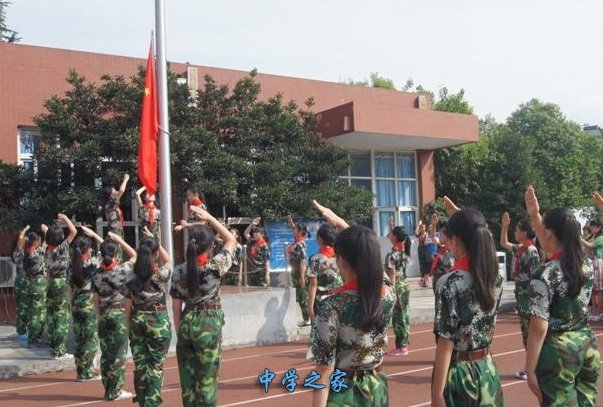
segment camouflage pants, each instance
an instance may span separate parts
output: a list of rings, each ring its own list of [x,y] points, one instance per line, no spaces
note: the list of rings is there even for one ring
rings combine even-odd
[[[16,330],[18,335],[24,335],[27,331],[27,326],[28,322],[27,317],[30,306],[28,302],[27,283],[28,281],[23,272],[18,273],[15,279],[15,290],[17,310],[16,321]]]
[[[301,309],[303,321],[309,321],[309,317],[307,304],[308,298],[308,291],[306,286],[301,287],[299,283],[300,273],[298,270],[294,270],[291,275],[293,284],[296,290],[296,300]]]
[[[47,291],[47,327],[50,344],[50,350],[51,356],[61,356],[67,352],[66,346],[69,327],[70,310],[69,297],[69,288],[65,278],[50,278],[48,282]]]
[[[444,395],[447,407],[502,407],[504,404],[500,378],[495,365],[491,356],[489,355],[481,360],[473,361],[452,361],[448,372],[446,386],[444,390]]]
[[[600,365],[600,356],[595,336],[590,328],[579,331],[548,335],[543,344],[536,370],[536,374],[543,397],[543,406],[587,407],[596,405],[597,389]]]
[[[524,310],[528,308],[527,305],[529,302],[529,282],[524,282],[516,281],[515,288],[514,292],[517,303],[517,307],[519,311],[520,326],[524,347],[527,347],[527,339],[529,327],[529,323],[530,317],[522,313],[521,310]]]
[[[224,323],[224,315],[222,310],[201,310],[185,311],[178,328],[177,356],[182,393],[183,407],[216,406],[221,355],[222,327]]]
[[[171,337],[171,325],[167,311],[159,311],[155,312],[133,312],[130,324],[130,343],[134,364],[134,383],[136,395],[136,400],[141,407],[154,407],[162,404],[163,366],[166,355],[169,349]]]
[[[261,269],[259,270],[249,270],[247,276],[247,282],[248,286],[257,286],[261,287],[265,286],[265,270]]]
[[[125,376],[125,359],[127,348],[127,340],[128,332],[125,313],[123,309],[108,309],[101,312],[98,323],[98,333],[100,341],[101,355],[101,368],[102,380],[105,391],[105,400],[112,400],[119,396],[124,384]]]
[[[346,378],[346,383],[349,387],[347,389],[343,388],[340,392],[335,392],[331,387],[327,402],[327,407],[385,407],[389,406],[387,377],[384,373],[378,372],[371,372],[358,377]]]
[[[396,280],[395,285],[396,301],[392,313],[392,321],[395,338],[395,343],[397,348],[405,347],[409,345],[409,333],[410,329],[409,310],[409,299],[410,291],[408,283],[404,280]]]
[[[93,297],[92,293],[75,291],[72,298],[72,309],[75,351],[74,353],[77,376],[78,379],[87,379],[93,377],[95,374],[93,366],[93,361],[98,348],[97,327],[97,321]]]
[[[43,277],[38,278],[28,278],[28,288],[27,292],[28,294],[30,307],[28,311],[28,324],[27,328],[28,334],[28,341],[29,345],[37,345],[40,343],[42,335],[44,331],[46,318],[46,296],[47,280]]]

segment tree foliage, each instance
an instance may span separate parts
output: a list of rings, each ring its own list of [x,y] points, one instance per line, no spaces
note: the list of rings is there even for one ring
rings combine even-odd
[[[317,216],[309,207],[309,199],[318,199],[352,221],[361,221],[372,215],[372,195],[363,189],[337,183],[338,176],[350,165],[347,151],[323,140],[315,130],[315,117],[311,110],[314,101],[308,100],[303,109],[291,101],[287,102],[278,94],[266,100],[260,100],[261,88],[254,70],[231,88],[217,83],[208,75],[202,88],[192,96],[187,85],[178,84],[176,74],[170,72],[168,79],[172,177],[176,194],[183,198],[186,185],[195,184],[204,191],[210,208],[215,212],[224,204],[230,216],[252,216],[283,217],[290,213],[297,216]],[[93,222],[99,214],[99,186],[105,185],[117,186],[124,172],[134,175],[137,170],[138,125],[141,106],[144,72],[141,68],[134,77],[104,76],[94,84],[73,70],[67,76],[69,89],[63,96],[53,95],[43,103],[46,111],[34,119],[41,132],[41,140],[34,158],[37,165],[36,181],[29,195],[30,217],[45,221],[60,212],[77,215],[78,220]],[[128,199],[122,199],[122,204],[127,207]]]
[[[18,37],[18,33],[16,31],[12,30],[8,27],[6,15],[6,11],[11,2],[5,1],[0,1],[0,42],[5,42],[12,43],[17,42],[22,39]]]

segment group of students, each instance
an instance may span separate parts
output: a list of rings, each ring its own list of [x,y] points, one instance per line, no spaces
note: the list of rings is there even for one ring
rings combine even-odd
[[[177,335],[177,355],[184,406],[216,405],[221,351],[221,332],[224,321],[219,294],[223,276],[231,269],[237,241],[234,235],[191,197],[189,219],[178,225],[189,230],[185,263],[170,271],[171,261],[150,230],[135,251],[113,230],[105,240],[84,226],[84,235],[76,238],[72,256],[68,249],[78,232],[66,215],[58,216],[70,229],[66,239],[60,226],[48,228],[44,245],[39,235],[22,230],[15,258],[26,275],[30,314],[27,324],[30,345],[38,345],[41,336],[40,323],[47,292],[52,353],[64,358],[63,322],[70,286],[78,380],[96,379],[92,361],[96,352],[94,338],[99,335],[101,351],[101,374],[107,400],[124,398],[124,357],[129,336],[135,368],[134,381],[137,402],[142,406],[161,405],[162,368],[171,338],[171,325],[165,304],[167,283],[171,280],[174,319]],[[313,392],[313,406],[388,406],[387,376],[380,370],[387,348],[387,329],[393,318],[398,354],[407,346],[407,313],[404,232],[391,226],[390,238],[393,246],[383,266],[377,234],[361,225],[351,226],[331,210],[313,200],[312,205],[328,223],[317,234],[320,250],[307,264],[303,252],[307,230],[289,221],[297,239],[289,251],[299,302],[306,298],[304,322],[312,321],[307,356],[321,378],[314,384],[326,386]],[[519,244],[511,247],[505,237],[511,220],[504,215],[501,244],[515,253],[514,271],[518,272],[516,293],[526,349],[525,378],[542,406],[595,406],[599,373],[599,355],[595,336],[587,321],[587,310],[594,279],[592,260],[585,254],[579,223],[568,209],[551,209],[542,218],[534,189],[528,186],[525,195],[526,209],[546,259],[535,264],[530,235],[520,221],[515,236]],[[494,241],[482,214],[476,209],[460,209],[449,198],[444,199],[450,218],[440,234],[440,250],[435,256],[435,311],[434,330],[437,345],[431,386],[432,406],[503,406],[500,377],[490,352],[502,290]],[[334,372],[345,373],[348,388],[336,393],[327,382]],[[267,265],[259,263],[257,279],[269,282]],[[257,231],[254,253],[265,250],[261,231]],[[92,239],[100,243],[100,259],[91,254]],[[603,197],[595,193],[596,204],[603,210]],[[529,264],[531,268],[527,279],[519,275]],[[120,190],[111,189],[109,196],[114,200]],[[260,225],[256,218],[248,233]],[[215,231],[222,243],[216,248]]]

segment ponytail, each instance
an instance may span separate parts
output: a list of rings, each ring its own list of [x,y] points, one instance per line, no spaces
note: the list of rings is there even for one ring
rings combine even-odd
[[[107,239],[101,244],[100,249],[102,260],[102,264],[105,266],[109,266],[113,261],[113,260],[118,253],[118,246],[112,239]]]
[[[584,254],[581,243],[581,229],[579,224],[574,215],[568,209],[562,208],[557,208],[547,212],[543,220],[544,227],[553,232],[558,241],[563,244],[563,254],[560,260],[562,270],[568,282],[568,292],[570,296],[574,297],[579,294],[585,282],[585,277],[583,269],[584,258]]]
[[[486,226],[481,225],[476,228],[468,250],[471,262],[471,266],[475,279],[475,297],[479,302],[481,308],[485,313],[491,310],[495,307],[496,299],[494,289],[499,272],[499,268],[496,254],[495,243],[491,233]]]
[[[154,257],[159,249],[159,244],[156,239],[147,237],[143,239],[137,252],[137,255],[133,270],[135,275],[137,276],[138,284],[134,284],[132,291],[134,294],[138,294],[144,287],[152,275],[154,268],[155,261]]]
[[[484,217],[480,211],[469,208],[458,211],[450,218],[446,227],[446,233],[448,237],[456,236],[461,240],[469,257],[470,261],[469,271],[472,273],[474,281],[474,300],[478,301],[481,309],[485,312],[491,311],[496,305],[495,287],[498,274],[498,263],[496,253],[496,247],[491,233],[488,228]]]
[[[84,264],[83,257],[84,252],[90,249],[91,245],[90,240],[86,237],[78,237],[74,243],[74,252],[72,262],[72,284],[79,288],[84,284],[84,277],[83,268]]]
[[[358,281],[358,291],[361,307],[361,318],[360,329],[365,332],[376,326],[382,313],[381,292],[383,285],[383,269],[381,263],[380,247],[375,233],[363,226],[353,226],[346,229],[339,234],[335,242],[335,253],[346,260],[355,273]]]
[[[198,227],[195,227],[189,230],[189,240],[186,251],[186,267],[188,291],[190,297],[196,296],[198,292],[200,283],[200,277],[197,268],[197,256],[206,252],[208,252],[215,238],[215,236],[212,228],[208,226],[202,226]]]

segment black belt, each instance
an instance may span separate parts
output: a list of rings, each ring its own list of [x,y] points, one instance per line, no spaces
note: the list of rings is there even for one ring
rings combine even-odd
[[[489,347],[484,348],[472,351],[453,351],[452,356],[452,361],[477,361],[482,359],[489,355]]]

